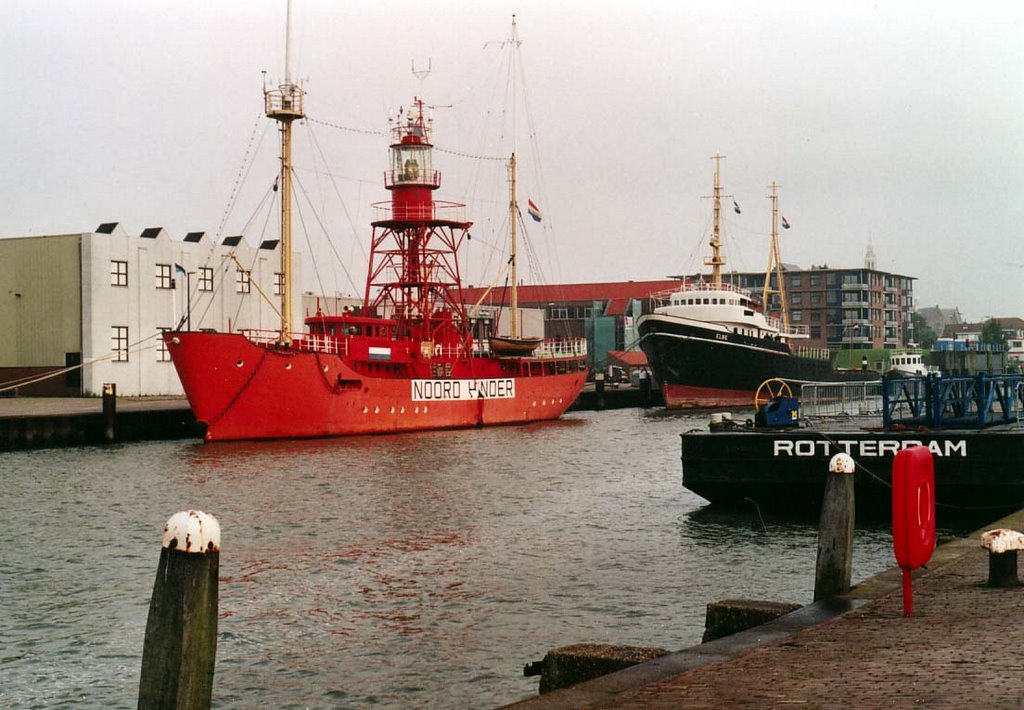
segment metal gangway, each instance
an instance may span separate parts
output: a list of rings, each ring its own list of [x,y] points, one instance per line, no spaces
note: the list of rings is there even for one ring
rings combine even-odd
[[[973,376],[937,376],[933,374],[925,376],[895,377],[883,379],[883,424],[887,429],[895,426],[918,427],[953,427],[980,428],[997,424],[1020,424],[1024,407],[1024,374],[980,374]]]

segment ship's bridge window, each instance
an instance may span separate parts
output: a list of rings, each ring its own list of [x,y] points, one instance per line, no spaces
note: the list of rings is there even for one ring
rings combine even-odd
[[[709,298],[705,297],[703,300],[703,304],[707,305],[708,303],[709,305]]]

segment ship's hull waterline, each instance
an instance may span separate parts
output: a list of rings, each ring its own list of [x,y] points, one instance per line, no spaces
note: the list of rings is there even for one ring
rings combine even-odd
[[[581,361],[567,360],[468,358],[456,362],[450,378],[421,378],[395,375],[396,364],[363,362],[358,373],[341,354],[307,351],[254,342],[239,334],[196,332],[176,332],[167,336],[168,348],[197,420],[204,425],[206,441],[285,438],[309,438],[474,427],[539,421],[558,418],[573,404],[587,374]]]

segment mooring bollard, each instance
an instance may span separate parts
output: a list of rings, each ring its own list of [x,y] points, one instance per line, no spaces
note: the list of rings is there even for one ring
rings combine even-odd
[[[855,520],[854,480],[855,462],[847,453],[839,453],[832,457],[829,464],[829,473],[821,509],[814,594],[814,601],[849,591],[852,572],[852,550]]]
[[[1018,576],[1017,552],[1024,549],[1024,535],[1017,531],[1006,529],[995,529],[984,532],[981,537],[981,546],[989,551],[989,575],[986,586],[1001,588],[1022,586]]]
[[[103,383],[102,402],[104,425],[104,439],[111,442],[117,439],[116,395],[116,383]]]
[[[139,709],[160,708],[190,709],[209,708],[211,703],[217,636],[218,582],[220,537],[220,525],[214,517],[199,511],[178,512],[168,520],[164,530],[161,553],[153,591],[145,635],[138,703]]]

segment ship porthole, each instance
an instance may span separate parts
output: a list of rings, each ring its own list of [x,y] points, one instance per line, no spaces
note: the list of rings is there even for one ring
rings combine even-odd
[[[364,406],[363,410],[363,414],[367,414],[369,410],[368,409],[368,408]]]
[[[423,413],[426,414],[428,413],[428,409],[426,405],[424,405],[423,409]]]
[[[375,406],[374,410],[374,414],[379,414],[380,410],[379,407]]]
[[[392,406],[390,409],[390,414],[394,414],[395,412],[395,408]]]
[[[328,365],[324,365],[323,368],[323,372],[328,372]]]
[[[419,412],[419,408],[417,405],[414,409],[414,414],[418,414]]]
[[[399,412],[400,414],[404,414],[405,413],[405,409],[404,406],[400,408]]]
[[[535,401],[534,400],[531,404],[532,407],[537,407],[537,402]]]
[[[172,344],[176,345],[180,344],[180,339],[176,336],[171,339]]]
[[[236,367],[240,368],[243,367],[244,363],[244,361],[240,359],[236,361]]]
[[[285,364],[285,368],[286,370],[290,370],[292,369],[292,365],[290,362]]]

